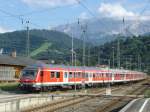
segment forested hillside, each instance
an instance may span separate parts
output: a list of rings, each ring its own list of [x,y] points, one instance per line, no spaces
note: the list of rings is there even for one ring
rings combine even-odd
[[[30,30],[30,56],[33,57],[37,57],[41,54],[46,53],[44,52],[64,53],[66,49],[68,52],[71,48],[71,37],[64,33],[56,31],[42,30]],[[5,54],[9,54],[12,50],[16,50],[18,55],[26,55],[27,45],[27,31],[17,31],[13,32],[0,34],[0,48],[3,48],[3,50]],[[76,44],[75,48],[79,48],[83,42],[78,39],[74,39],[74,43]],[[50,53],[49,55],[51,55]]]
[[[120,37],[120,57],[121,67],[123,68],[135,70],[141,69],[143,71],[150,71],[150,35],[148,35],[144,36],[132,37],[126,38]],[[86,64],[93,65],[100,64],[105,65],[109,65],[109,63],[112,68],[113,66],[113,51],[114,53],[114,66],[117,67],[117,40],[114,41],[109,43],[106,43],[103,45],[91,48],[90,49],[90,53],[87,52],[89,52],[88,48],[89,49],[87,45],[86,56]],[[77,51],[79,53],[77,54],[82,54],[82,49],[81,49]],[[78,59],[82,60],[82,58],[80,58]],[[91,55],[88,55],[89,54]]]

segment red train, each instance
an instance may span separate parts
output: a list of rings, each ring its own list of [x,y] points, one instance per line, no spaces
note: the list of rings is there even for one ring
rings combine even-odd
[[[91,86],[95,84],[106,83],[111,82],[109,83],[125,82],[130,81],[134,81],[141,80],[146,78],[146,74],[141,72],[125,70],[121,69],[113,69],[94,67],[75,67],[71,66],[55,65],[47,65],[43,64],[45,65],[36,65],[27,67],[23,70],[22,75],[20,79],[20,82],[21,88],[26,89],[31,89],[40,90],[41,88],[48,89],[52,89],[56,87],[62,87],[66,86],[75,87],[73,86],[79,87],[83,85],[83,84],[87,86]]]

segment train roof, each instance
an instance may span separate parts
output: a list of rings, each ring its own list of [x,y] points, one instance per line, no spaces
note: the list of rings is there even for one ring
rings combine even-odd
[[[55,68],[68,69],[73,69],[84,70],[82,69],[87,70],[108,70],[108,68],[92,67],[90,67],[84,66],[86,67],[82,66],[71,66],[67,65],[69,66],[65,65],[61,65],[47,64],[34,64],[36,65],[27,66],[30,68]]]
[[[106,68],[94,67],[80,66],[73,66],[61,65],[47,64],[33,64],[35,65],[31,65],[25,68],[26,69],[30,68],[34,69],[41,68],[49,68],[56,69],[67,70],[65,69],[70,70],[76,70],[80,71],[80,70],[95,71],[105,71],[110,72],[108,71],[116,73],[117,72],[121,72],[122,74],[127,73],[131,72],[129,73],[136,73],[134,72],[138,73],[142,73],[144,72],[134,71],[122,69],[116,69]]]

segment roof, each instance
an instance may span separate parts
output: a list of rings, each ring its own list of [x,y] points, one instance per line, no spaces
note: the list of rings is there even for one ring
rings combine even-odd
[[[19,57],[21,56],[15,57],[4,55],[0,55],[0,64],[7,65],[12,65],[23,66],[27,66],[35,64],[41,63],[43,62],[37,61],[36,60],[26,57]]]
[[[101,70],[100,71],[115,72],[114,73],[119,72],[123,73],[121,74],[127,73],[131,72],[129,73],[136,73],[134,72],[138,73],[142,73],[143,72],[131,71],[131,70],[117,69],[106,68],[94,67],[80,66],[73,66],[61,65],[47,64],[33,64],[35,65],[31,65],[27,67],[26,68],[26,69],[31,68],[50,68],[55,69],[53,68],[57,69],[61,69],[76,70],[86,70],[97,71]]]

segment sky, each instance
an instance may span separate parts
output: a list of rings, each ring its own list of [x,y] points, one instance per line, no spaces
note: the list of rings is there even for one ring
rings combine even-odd
[[[150,20],[150,0],[0,0],[0,33],[8,32],[16,30],[24,30],[28,24],[31,30],[35,28],[40,29],[50,29],[56,26],[70,23],[75,22],[77,22],[79,18],[83,20],[85,19],[98,18],[104,17],[108,18],[121,19],[123,18],[128,19],[135,19],[140,17],[141,20]]]

